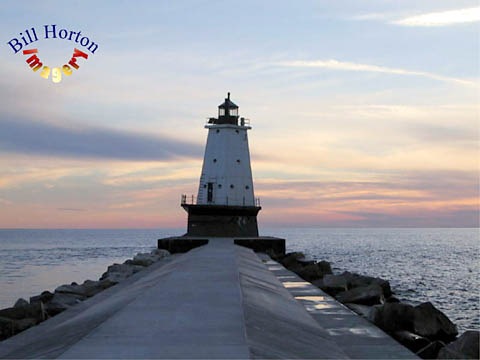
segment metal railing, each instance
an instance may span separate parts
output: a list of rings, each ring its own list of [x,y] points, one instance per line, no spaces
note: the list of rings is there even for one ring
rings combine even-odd
[[[240,119],[239,117],[239,126],[250,126],[251,124],[251,123],[250,119],[241,117]],[[210,118],[206,118],[206,124],[209,125],[214,124],[217,119],[218,118],[208,117]]]
[[[198,197],[194,196],[193,194],[191,195],[182,194],[181,197],[181,205],[197,205],[198,203]],[[217,205],[229,205],[229,198],[227,197],[226,197],[224,202],[219,199],[214,199],[211,201],[206,204]],[[260,207],[260,198],[256,197],[254,199],[254,206],[259,207]],[[230,198],[230,206],[231,205],[238,206],[236,199],[234,199]],[[245,203],[245,197],[243,197],[242,202],[242,206],[250,206]]]

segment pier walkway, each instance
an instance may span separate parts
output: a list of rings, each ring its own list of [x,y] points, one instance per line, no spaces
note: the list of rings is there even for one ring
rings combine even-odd
[[[252,250],[234,245],[232,239],[212,238],[207,245],[192,250],[185,254],[175,255],[152,266],[117,285],[20,334],[0,343],[0,358],[221,358],[225,359],[268,358],[312,358],[316,359],[367,358],[417,358],[412,354],[378,329],[278,264],[266,258],[262,261]]]

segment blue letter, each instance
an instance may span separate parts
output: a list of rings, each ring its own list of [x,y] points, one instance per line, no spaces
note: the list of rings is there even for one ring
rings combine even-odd
[[[50,25],[44,25],[45,31],[45,39],[48,39],[49,37],[49,35],[47,34],[51,33],[53,34],[53,38],[56,38],[56,25],[51,25],[53,28],[53,30],[48,30],[48,26]]]
[[[13,39],[8,42],[8,43],[14,51],[16,53],[22,49],[23,45],[19,42],[17,38],[13,38]],[[17,50],[16,46],[20,46],[19,47]],[[16,43],[13,43],[14,42]]]

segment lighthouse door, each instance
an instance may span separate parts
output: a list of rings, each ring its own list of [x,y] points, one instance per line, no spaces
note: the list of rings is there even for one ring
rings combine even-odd
[[[213,183],[211,182],[209,182],[207,186],[208,186],[207,189],[207,200],[209,203],[213,201]]]

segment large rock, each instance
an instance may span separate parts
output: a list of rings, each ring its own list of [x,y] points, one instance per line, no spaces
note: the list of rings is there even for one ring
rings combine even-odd
[[[89,297],[93,296],[102,291],[114,285],[107,281],[98,281],[86,280],[82,285],[85,289],[85,294],[88,298]]]
[[[413,332],[421,336],[427,337],[432,340],[440,340],[445,342],[449,342],[455,339],[458,334],[457,326],[451,322],[446,315],[437,309],[429,302],[425,302],[415,307],[413,311]]]
[[[331,264],[327,261],[321,261],[317,263],[318,268],[322,275],[322,278],[324,275],[331,274],[332,274]]]
[[[37,321],[41,321],[43,317],[42,308],[41,304],[35,303],[36,304],[31,304],[3,309],[0,310],[0,317],[7,318],[14,320],[19,320],[27,318],[33,318],[37,320]]]
[[[80,285],[76,284],[71,285],[65,284],[60,286],[55,289],[55,293],[69,294],[78,295],[83,297],[87,297],[85,293],[85,288]]]
[[[101,275],[100,281],[103,285],[107,287],[118,283],[124,280],[129,277],[135,273],[144,269],[144,266],[139,265],[135,265],[131,263],[126,263],[122,264],[115,264],[111,265],[107,268],[107,272]]]
[[[371,308],[368,320],[385,331],[391,333],[404,330],[406,331],[413,332],[413,306],[401,303],[386,303],[383,305],[377,305]]]
[[[39,295],[31,297],[30,298],[30,304],[41,303],[46,303],[52,299],[54,295],[54,294],[48,291],[44,291]]]
[[[465,331],[458,339],[447,345],[439,351],[437,359],[480,359],[479,348],[479,339],[480,335],[479,331]]]
[[[353,311],[358,314],[365,318],[368,318],[370,314],[372,308],[371,306],[356,304],[350,303],[346,303],[345,306],[346,306]]]
[[[14,320],[9,318],[1,317],[0,315],[0,341],[5,339],[14,335]]]
[[[54,316],[63,311],[73,306],[86,299],[86,297],[84,296],[68,293],[55,293],[51,300],[45,305],[45,309],[49,316]]]
[[[2,317],[0,317],[0,340],[3,340],[14,335],[31,327],[38,323],[35,318],[27,318],[16,320],[11,319]]]
[[[387,298],[392,295],[391,287],[388,281],[380,278],[373,277],[360,275],[355,273],[345,272],[339,275],[339,276],[344,278],[347,283],[348,288],[350,289],[358,287],[363,287],[368,286],[372,284],[377,284],[382,288],[384,296]]]
[[[345,278],[341,276],[329,274],[325,274],[322,280],[314,284],[324,291],[331,295],[335,296],[339,293],[347,290],[347,282]]]
[[[167,257],[171,255],[169,251],[164,249],[155,249],[151,251],[151,254],[157,256],[158,259],[161,259]]]
[[[337,300],[343,303],[353,303],[367,305],[371,305],[380,304],[383,300],[383,291],[381,287],[374,283],[364,287],[359,287],[339,293],[335,296]]]
[[[299,275],[301,277],[307,281],[311,282],[320,278],[322,278],[323,274],[322,273],[317,265],[318,264],[312,264],[305,266],[301,266],[298,268],[293,268],[293,271]]]
[[[29,302],[22,298],[20,298],[15,302],[14,307],[14,308],[21,307],[29,306]]]
[[[147,267],[151,265],[160,259],[157,255],[154,255],[150,253],[137,253],[139,254],[135,255],[131,263],[131,264],[136,265]]]
[[[287,268],[296,273],[301,277],[307,281],[311,282],[316,280],[321,279],[327,274],[331,274],[331,267],[329,262],[323,261],[318,262],[306,261],[297,261],[293,265]]]
[[[305,257],[303,253],[299,252],[290,252],[292,253],[288,253],[278,261],[286,268],[289,269],[295,266],[299,266],[298,261],[299,259],[303,259]]]
[[[439,341],[435,341],[430,343],[430,344],[416,352],[416,355],[423,359],[436,359],[439,352],[445,345],[443,342]]]
[[[87,280],[81,285],[76,284],[74,285],[63,285],[55,289],[55,293],[59,293],[68,294],[78,295],[84,297],[89,297],[93,296],[107,288],[113,285],[112,282],[106,281],[97,281]]]
[[[430,341],[426,338],[410,332],[402,330],[403,331],[397,331],[393,333],[393,337],[399,342],[410,350],[415,353],[420,350],[425,348],[426,346],[430,345]]]

